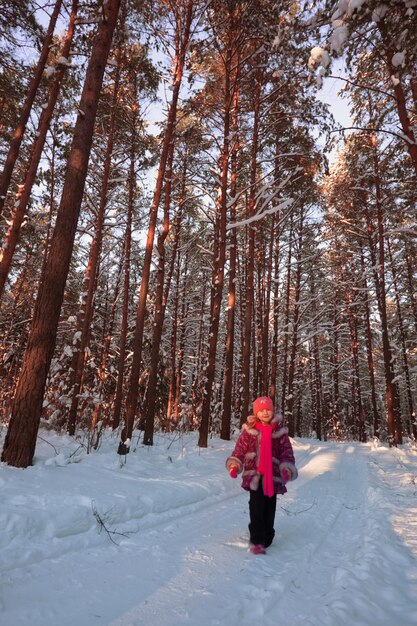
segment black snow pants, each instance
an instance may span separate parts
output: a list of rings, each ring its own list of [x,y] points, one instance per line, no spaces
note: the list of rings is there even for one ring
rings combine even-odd
[[[253,544],[261,544],[267,547],[271,545],[275,534],[274,524],[276,509],[276,495],[269,497],[264,495],[261,483],[257,491],[250,491],[249,507],[250,521],[249,525],[250,541]]]

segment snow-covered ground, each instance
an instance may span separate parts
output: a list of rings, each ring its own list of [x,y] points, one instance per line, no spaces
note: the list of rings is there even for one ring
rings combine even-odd
[[[248,496],[240,487],[240,480],[231,480],[223,465],[234,443],[211,439],[207,449],[198,449],[196,434],[157,436],[154,447],[138,445],[121,468],[116,452],[118,439],[107,434],[100,449],[87,456],[74,440],[42,431],[33,467],[23,470],[0,465],[0,625],[5,626],[149,626],[242,626],[246,624],[298,626],[415,626],[417,622],[417,449],[409,444],[396,449],[371,444],[320,442],[306,439],[293,441],[300,478],[289,485],[289,492],[278,501],[275,541],[265,556],[252,556],[247,546]]]

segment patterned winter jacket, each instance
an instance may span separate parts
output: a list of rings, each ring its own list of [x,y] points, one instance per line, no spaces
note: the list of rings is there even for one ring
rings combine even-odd
[[[238,475],[242,472],[242,489],[256,491],[260,482],[261,476],[257,470],[259,460],[261,432],[254,427],[256,421],[254,416],[250,416],[244,424],[234,450],[231,455],[226,461],[226,467],[229,472],[232,466],[237,466]],[[275,494],[284,494],[287,490],[281,478],[281,470],[285,467],[291,472],[291,481],[296,479],[298,474],[295,464],[294,454],[288,434],[288,428],[283,426],[283,416],[276,413],[271,423],[273,427],[272,438],[273,480]]]

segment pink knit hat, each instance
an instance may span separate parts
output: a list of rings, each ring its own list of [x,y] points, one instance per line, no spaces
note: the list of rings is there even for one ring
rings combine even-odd
[[[263,396],[256,399],[253,404],[253,412],[255,416],[256,416],[258,412],[265,409],[273,412],[274,409],[272,399],[268,397],[264,396]]]

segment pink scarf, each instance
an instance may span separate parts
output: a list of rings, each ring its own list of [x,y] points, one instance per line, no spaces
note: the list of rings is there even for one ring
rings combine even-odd
[[[260,453],[258,468],[259,473],[264,476],[263,485],[264,496],[265,495],[270,497],[274,495],[273,478],[272,455],[272,425],[264,425],[258,422],[257,422],[254,427],[261,432]]]

